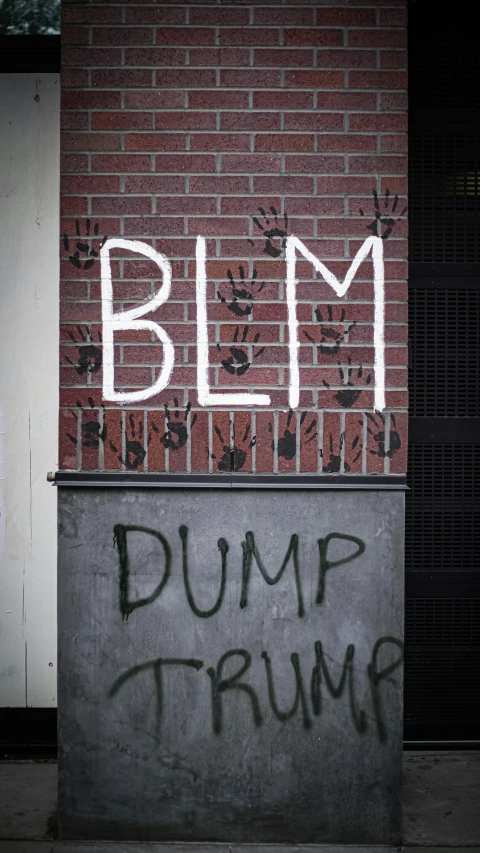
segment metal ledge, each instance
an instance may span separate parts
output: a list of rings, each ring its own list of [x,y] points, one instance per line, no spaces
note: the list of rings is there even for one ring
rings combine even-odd
[[[60,487],[102,488],[109,487],[208,489],[263,489],[267,490],[284,489],[307,490],[407,490],[406,477],[402,475],[397,476],[365,475],[351,476],[344,475],[334,476],[283,475],[199,474],[174,474],[132,473],[128,472],[110,473],[56,472],[53,485]]]

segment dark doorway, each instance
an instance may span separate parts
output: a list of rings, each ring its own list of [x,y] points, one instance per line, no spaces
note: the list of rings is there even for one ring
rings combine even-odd
[[[410,440],[406,526],[406,647],[405,670],[405,740],[480,742],[480,84],[477,20],[453,15],[450,5],[412,0],[409,10],[410,117],[409,136],[409,212],[410,216],[409,253],[409,337]]]

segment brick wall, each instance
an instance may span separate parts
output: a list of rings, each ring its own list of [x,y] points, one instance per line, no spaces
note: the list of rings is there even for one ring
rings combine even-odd
[[[63,2],[61,250],[60,469],[116,471],[338,473],[403,473],[406,467],[407,423],[407,245],[406,241],[407,143],[406,0],[373,0],[202,2]],[[154,397],[125,406],[102,398],[102,313],[99,252],[104,236],[141,240],[168,257],[173,269],[169,301],[146,317],[159,322],[174,343],[175,363],[168,387]],[[343,299],[302,258],[297,264],[297,305],[300,375],[300,406],[289,410],[289,362],[284,248],[288,235],[295,235],[341,280],[364,240],[372,234],[382,236],[385,262],[385,410],[374,412],[374,300],[372,260],[365,260]],[[271,395],[270,407],[200,407],[197,392],[196,235],[207,238],[207,302],[211,392],[244,391]],[[130,392],[153,384],[162,366],[163,349],[153,332],[126,330],[115,335],[115,389]],[[127,310],[151,298],[162,283],[155,263],[131,251],[117,250],[111,254],[115,311]]]

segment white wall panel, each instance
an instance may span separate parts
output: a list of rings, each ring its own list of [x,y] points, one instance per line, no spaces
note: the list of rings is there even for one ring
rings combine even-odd
[[[4,74],[0,76],[0,399],[4,406],[5,440],[5,477],[0,483],[4,491],[5,517],[5,557],[0,546],[0,706],[21,706],[52,707],[56,702],[56,490],[46,480],[47,471],[57,469],[58,443],[58,352],[59,108],[60,84],[58,75]]]

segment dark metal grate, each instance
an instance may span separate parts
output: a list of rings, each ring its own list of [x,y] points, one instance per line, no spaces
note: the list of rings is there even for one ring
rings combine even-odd
[[[451,136],[417,135],[412,134],[410,138],[409,213],[410,241],[410,260],[414,262],[480,262],[479,196],[480,192],[480,136]]]
[[[407,571],[425,572],[480,571],[480,444],[465,445],[441,444],[432,445],[416,444],[409,447],[409,464],[407,480],[411,490],[406,494],[406,539],[405,562]]]
[[[456,724],[461,726],[458,733],[461,738],[463,727],[477,724],[480,717],[480,682],[478,675],[480,668],[480,598],[442,598],[406,597],[405,647],[405,723],[410,724],[423,724],[428,720],[438,725],[447,724],[450,729]]]
[[[443,289],[414,287],[409,290],[410,356],[409,380],[410,402],[410,415],[416,417],[480,417],[480,395],[478,391],[480,372],[480,288]]]

